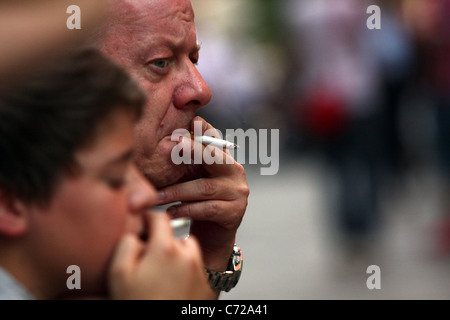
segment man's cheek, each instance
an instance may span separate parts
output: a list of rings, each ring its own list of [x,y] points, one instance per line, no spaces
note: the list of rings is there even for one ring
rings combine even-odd
[[[146,169],[147,174],[146,175],[149,179],[157,188],[161,188],[176,183],[186,174],[187,166],[183,164],[177,165],[173,162],[171,155],[172,155],[172,152],[178,143],[165,139],[158,145],[157,151],[154,155],[149,163],[149,165]]]
[[[148,133],[142,126],[137,126],[135,130],[135,142],[136,140],[135,148],[137,157],[145,159],[145,158],[149,158],[157,152],[158,146],[156,139],[152,139],[153,135]]]

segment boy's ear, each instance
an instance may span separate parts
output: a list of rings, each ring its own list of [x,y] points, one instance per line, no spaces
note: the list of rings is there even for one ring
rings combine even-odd
[[[0,189],[0,235],[13,238],[22,236],[26,232],[28,224],[27,221],[27,207],[20,201],[10,197],[5,196]]]

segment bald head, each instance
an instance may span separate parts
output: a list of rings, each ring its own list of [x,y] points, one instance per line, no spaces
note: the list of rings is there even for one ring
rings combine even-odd
[[[194,14],[190,0],[111,0],[113,4],[113,8],[128,14],[132,11],[139,11],[144,16],[148,16],[149,14],[156,19],[165,17],[175,12],[177,13],[183,13],[192,18],[193,19]]]
[[[140,24],[145,24],[149,30],[158,25],[158,21],[169,19],[175,20],[177,19],[189,22],[194,22],[194,12],[190,0],[109,0],[109,15],[107,20],[104,25],[100,30],[97,40],[101,41],[103,36],[116,32],[122,28],[134,29],[139,27]]]

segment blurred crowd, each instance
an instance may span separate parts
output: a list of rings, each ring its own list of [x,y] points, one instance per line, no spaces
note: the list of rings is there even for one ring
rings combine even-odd
[[[284,159],[307,154],[317,156],[336,177],[336,201],[329,209],[337,234],[350,250],[367,250],[366,246],[382,227],[383,215],[381,208],[382,194],[395,183],[401,186],[403,178],[418,168],[426,167],[435,169],[440,177],[441,190],[440,217],[435,237],[437,249],[444,254],[450,253],[450,163],[450,47],[450,2],[445,0],[402,0],[388,1],[344,0],[253,0],[249,1],[229,0],[193,0],[202,48],[199,68],[205,79],[211,85],[213,96],[210,107],[199,111],[223,132],[227,128],[280,128],[281,171]],[[365,10],[374,3],[381,8],[381,30],[369,30],[365,24],[370,15]]]
[[[438,212],[432,235],[437,254],[450,258],[450,0],[191,0],[195,12],[198,37],[201,47],[198,69],[214,95],[208,106],[197,112],[223,133],[228,129],[280,129],[280,173],[285,162],[309,156],[318,163],[328,180],[325,202],[332,233],[350,255],[370,252],[384,226],[386,196],[394,190],[407,188],[407,179],[420,170],[431,171],[437,178],[439,186],[436,197]],[[62,1],[46,5],[43,1],[23,3],[23,7],[12,5],[12,0],[0,1],[0,52],[1,88],[7,90],[65,52],[78,46],[105,15],[106,1],[79,0],[83,5],[83,31],[71,32],[59,26],[65,25],[67,2]],[[366,8],[376,4],[381,10],[381,29],[368,29],[366,22],[371,17]],[[38,5],[47,13],[45,25],[36,10]],[[272,188],[268,177],[261,178],[261,182]],[[238,179],[228,181],[234,190]],[[267,213],[272,214],[268,208],[262,208]]]

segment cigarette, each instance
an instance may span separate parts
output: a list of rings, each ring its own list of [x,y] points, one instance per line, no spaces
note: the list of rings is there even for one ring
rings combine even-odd
[[[191,221],[187,218],[177,218],[179,219],[175,219],[171,220],[171,226],[174,231],[184,228],[189,226],[190,222]]]
[[[224,140],[207,136],[195,136],[191,133],[191,137],[196,141],[201,143],[205,145],[210,145],[222,148],[229,149],[237,149],[240,147],[235,144],[226,140]]]

